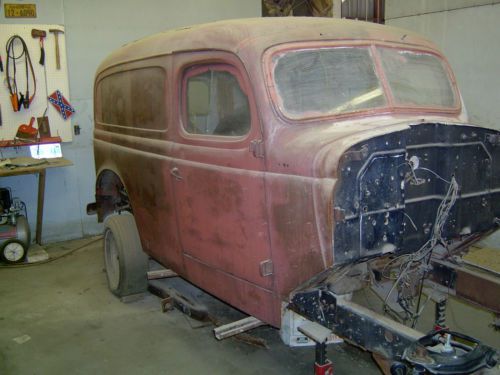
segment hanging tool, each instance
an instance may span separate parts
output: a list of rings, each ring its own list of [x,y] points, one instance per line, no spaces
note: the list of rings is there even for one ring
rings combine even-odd
[[[20,125],[16,134],[16,138],[19,138],[27,140],[33,140],[37,139],[38,129],[34,128],[33,126],[35,119],[35,117],[31,117],[31,119],[29,125],[24,124]]]
[[[2,59],[1,54],[0,56],[0,72],[3,72],[4,71]]]
[[[17,88],[15,88],[16,86],[14,85],[14,92],[11,92],[10,98],[12,106],[14,112],[18,112],[20,110],[19,105],[19,101],[17,93]],[[7,82],[9,81],[8,79]]]
[[[60,70],[61,66],[60,65],[60,55],[59,42],[58,35],[62,33],[64,33],[64,31],[57,29],[49,29],[49,32],[54,34],[55,40],[55,48],[56,62],[56,66],[57,70]]]
[[[40,57],[39,64],[43,66],[45,63],[45,61],[44,40],[46,36],[46,31],[37,29],[32,29],[31,32],[31,36],[34,38],[39,38],[40,48]]]
[[[14,112],[20,111],[23,106],[27,109],[35,97],[36,91],[36,80],[31,60],[27,46],[24,40],[18,35],[13,35],[8,40],[6,44],[7,59],[6,60],[6,79]],[[24,61],[26,77],[26,89],[25,94],[18,92],[18,88],[16,80],[17,66],[17,60],[19,60],[24,56]],[[16,42],[21,44],[22,50],[17,56],[15,49]],[[30,72],[31,74],[31,79],[33,87],[33,94],[30,96],[29,86],[30,88]]]
[[[38,127],[41,134],[43,128],[43,134],[50,136],[50,132],[49,121],[47,116],[48,108],[48,102],[49,104],[48,98],[49,94],[48,93],[47,70],[45,63],[44,39],[46,37],[46,33],[44,30],[32,29],[31,34],[32,32],[32,37],[40,37],[41,55],[39,63],[43,66],[44,76],[45,90],[46,106],[42,117],[37,118]]]

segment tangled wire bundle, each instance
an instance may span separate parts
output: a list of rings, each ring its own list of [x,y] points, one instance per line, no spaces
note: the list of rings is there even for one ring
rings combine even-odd
[[[439,176],[437,177],[449,184],[446,195],[439,205],[431,235],[429,239],[420,249],[413,253],[409,254],[405,254],[395,258],[385,266],[384,271],[390,265],[399,262],[401,263],[393,284],[385,298],[383,305],[384,311],[392,310],[388,304],[389,298],[396,288],[399,290],[398,303],[402,307],[406,314],[404,321],[412,320],[412,327],[415,327],[417,321],[425,306],[425,302],[420,309],[420,303],[424,279],[429,269],[428,264],[433,251],[436,245],[440,244],[447,248],[446,242],[443,237],[443,229],[448,219],[449,214],[457,199],[459,192],[459,186],[454,176],[448,181]],[[418,303],[416,308],[413,312],[411,308],[412,303],[409,298],[403,296],[403,289],[412,287],[416,278],[420,279]]]

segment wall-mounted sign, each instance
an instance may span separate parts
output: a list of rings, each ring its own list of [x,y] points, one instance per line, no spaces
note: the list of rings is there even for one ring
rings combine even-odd
[[[4,13],[6,18],[37,18],[36,8],[36,4],[18,4],[4,3]]]

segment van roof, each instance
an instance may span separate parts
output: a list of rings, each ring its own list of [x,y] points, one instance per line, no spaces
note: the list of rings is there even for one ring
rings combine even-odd
[[[245,51],[252,51],[259,57],[266,48],[275,45],[290,42],[332,40],[371,40],[402,43],[409,45],[416,45],[437,50],[435,45],[417,34],[406,30],[367,22],[328,18],[306,17],[270,17],[266,18],[258,18],[227,20],[181,28],[165,31],[127,44],[113,52],[103,61],[98,69],[97,74],[109,67],[130,61],[138,60],[149,57],[169,54],[179,51],[202,50],[208,49],[229,51],[240,55]]]

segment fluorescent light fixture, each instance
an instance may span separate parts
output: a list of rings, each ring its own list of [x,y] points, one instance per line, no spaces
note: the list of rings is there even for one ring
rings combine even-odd
[[[62,151],[61,146],[58,142],[53,144],[44,144],[34,145],[30,146],[30,152],[32,157],[36,159],[49,158],[55,158],[62,157]]]

